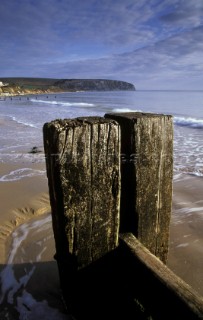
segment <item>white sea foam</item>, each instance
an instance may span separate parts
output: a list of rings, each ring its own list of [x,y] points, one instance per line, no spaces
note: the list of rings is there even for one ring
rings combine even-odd
[[[36,103],[40,103],[52,105],[67,106],[67,107],[71,106],[86,107],[95,107],[95,104],[91,103],[81,102],[69,102],[50,100],[38,100],[32,99],[29,101]]]
[[[70,318],[66,315],[64,315],[58,311],[59,310],[53,308],[48,305],[47,301],[43,301],[39,302],[35,300],[33,296],[25,290],[24,292],[23,290],[22,296],[17,297],[17,308],[16,308],[20,315],[18,320],[23,320],[27,319],[32,320],[40,319],[47,320],[67,320]]]
[[[187,167],[183,165],[184,166],[175,166],[174,169],[174,173],[173,180],[175,181],[179,181],[185,179],[185,175],[191,176],[202,177],[203,177],[203,168],[200,170],[199,170],[191,165],[190,167]]]
[[[173,181],[179,181],[183,179],[183,173],[181,172],[174,172],[173,179]]]
[[[42,255],[47,249],[47,247],[44,247],[41,251],[36,257],[36,261],[38,262],[41,261]]]
[[[111,111],[117,113],[121,112],[122,113],[129,112],[143,112],[141,110],[126,108],[115,108]]]
[[[36,227],[38,228],[45,223],[50,220],[50,216],[48,216],[43,220],[36,221],[30,225],[29,223],[26,223],[20,226],[14,231],[12,235],[12,239],[13,239],[7,265],[1,273],[0,275],[1,283],[1,292],[0,303],[2,303],[8,294],[7,300],[11,305],[13,302],[13,297],[16,292],[24,285],[25,286],[27,282],[28,282],[34,271],[33,267],[30,272],[18,280],[15,277],[12,266],[13,263],[16,255],[23,241],[27,238],[30,229],[31,230]]]
[[[194,172],[189,174],[199,177],[203,177],[203,172],[196,171]]]
[[[177,245],[176,248],[185,247],[189,246],[189,243],[184,243]]]
[[[10,116],[10,117],[12,120],[13,121],[21,125],[22,125],[34,128],[39,128],[34,124],[21,119],[18,119],[14,116]]]
[[[202,136],[202,132],[199,128],[195,131],[195,127],[191,127],[189,126],[185,127],[177,125],[178,126],[174,126],[174,174],[177,175],[178,173],[182,174],[191,175],[199,177],[203,177],[203,153]]]
[[[189,214],[187,213],[191,214],[189,213],[199,212],[203,212],[203,207],[195,207],[191,208],[182,208],[175,211],[178,213],[180,213]]]
[[[42,153],[38,153],[34,154],[30,153],[17,153],[14,152],[10,153],[0,153],[0,162],[5,163],[9,162],[9,161],[13,163],[18,163],[23,161],[23,162],[25,161],[29,163],[44,163],[45,161],[45,155]]]
[[[27,143],[26,144],[22,144],[10,145],[9,147],[9,145],[1,147],[0,148],[0,152],[4,152],[8,150],[12,150],[12,152],[15,152],[15,148],[16,149],[20,148],[25,147],[30,144]]]
[[[198,119],[190,117],[179,117],[175,116],[174,119],[174,124],[181,126],[185,126],[198,129],[203,129],[203,119]]]
[[[20,180],[24,178],[36,176],[43,175],[45,175],[45,170],[39,170],[28,168],[21,168],[23,169],[19,169],[12,171],[9,173],[0,177],[0,182],[8,182]]]
[[[27,266],[24,270],[24,274],[19,278],[17,278],[14,271],[14,267],[15,259],[24,240],[29,236],[29,232],[37,230],[38,231],[42,229],[43,234],[43,227],[48,224],[50,228],[51,220],[51,215],[49,215],[44,218],[30,223],[26,223],[18,227],[12,235],[12,243],[7,265],[0,274],[1,289],[0,296],[0,303],[4,303],[8,304],[12,308],[17,310],[19,314],[18,320],[26,320],[24,319],[34,320],[40,318],[47,320],[64,320],[69,318],[63,314],[58,310],[53,308],[48,305],[47,301],[37,301],[27,289],[27,285],[34,273],[36,268],[37,267],[30,262],[29,271]],[[47,250],[45,246],[39,253],[36,257],[36,261],[40,262],[42,254]],[[22,264],[24,261],[22,258]]]

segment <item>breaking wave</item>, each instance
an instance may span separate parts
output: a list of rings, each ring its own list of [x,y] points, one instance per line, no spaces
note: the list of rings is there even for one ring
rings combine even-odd
[[[203,119],[198,119],[190,117],[176,117],[175,115],[174,120],[174,124],[179,126],[183,126],[199,129],[203,129]]]
[[[118,113],[121,112],[121,113],[124,112],[122,113],[129,112],[143,112],[140,110],[138,110],[126,108],[115,108],[111,111],[114,112]]]
[[[86,107],[95,107],[95,104],[91,103],[81,102],[69,102],[59,101],[55,100],[57,101],[50,100],[52,101],[48,100],[40,100],[30,99],[30,101],[36,103],[40,103],[52,105],[67,106],[67,107],[71,106]]]
[[[21,119],[18,119],[14,116],[7,116],[10,117],[12,121],[16,122],[18,124],[34,128],[37,128],[37,126],[32,123],[30,123]]]

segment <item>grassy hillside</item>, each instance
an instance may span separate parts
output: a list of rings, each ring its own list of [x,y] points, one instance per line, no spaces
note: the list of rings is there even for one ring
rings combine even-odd
[[[0,86],[0,95],[3,96],[9,95],[28,94],[48,93],[66,91],[64,92],[79,91],[108,91],[125,90],[129,90],[134,91],[135,89],[134,85],[130,83],[122,81],[115,80],[99,79],[64,79],[42,78],[9,77],[5,78],[0,78],[0,82],[7,83],[7,86]]]

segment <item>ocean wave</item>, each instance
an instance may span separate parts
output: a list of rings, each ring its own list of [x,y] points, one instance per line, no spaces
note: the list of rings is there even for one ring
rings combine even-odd
[[[189,127],[199,129],[203,129],[203,119],[199,119],[190,117],[176,116],[174,116],[173,119],[173,121],[175,125]],[[139,109],[121,108],[115,108],[111,110],[113,111],[112,112],[118,113],[133,112],[142,112],[144,111]]]
[[[114,112],[118,113],[121,112],[119,113],[132,112],[143,112],[141,110],[137,110],[133,109],[134,110],[127,108],[115,108],[111,111]]]
[[[20,180],[24,178],[36,176],[43,175],[45,175],[45,170],[37,170],[29,168],[21,168],[23,169],[19,169],[12,171],[9,173],[0,177],[0,182],[8,182]]]
[[[177,181],[180,180],[182,180],[184,176],[190,176],[203,177],[203,170],[202,168],[198,169],[199,168],[193,167],[194,166],[189,167],[182,165],[183,166],[179,165],[180,166],[175,165],[174,168],[174,172],[173,179]]]
[[[181,213],[186,214],[190,213],[203,212],[203,207],[194,207],[190,208],[186,207],[187,208],[183,207],[185,208],[176,209],[176,213],[180,213],[181,215]]]
[[[28,144],[24,143],[26,144],[22,144],[10,145],[11,146],[7,145],[2,147],[0,147],[0,152],[4,152],[11,149],[12,150],[18,149],[18,148],[22,147],[26,147],[31,144],[26,143]],[[12,152],[14,152],[13,150]]]
[[[174,124],[179,126],[183,126],[199,129],[203,129],[203,119],[198,119],[190,117],[180,117],[174,116]]]
[[[44,163],[45,161],[45,157],[44,153],[38,153],[34,154],[30,153],[16,153],[18,152],[12,153],[1,153],[1,149],[0,151],[0,163],[7,163],[8,161],[13,162],[19,162],[25,161],[31,163]]]
[[[10,119],[18,124],[34,128],[39,128],[37,126],[32,123],[30,123],[21,119],[18,119],[14,116],[8,116]]]
[[[203,177],[203,172],[197,171],[190,174],[198,177]]]
[[[79,102],[68,102],[49,100],[40,100],[30,99],[31,102],[38,103],[42,103],[52,105],[57,105],[70,107],[68,106],[88,107],[95,107],[95,104],[91,103]]]

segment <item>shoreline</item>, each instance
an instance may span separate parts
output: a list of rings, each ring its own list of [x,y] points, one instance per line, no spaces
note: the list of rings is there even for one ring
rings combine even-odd
[[[203,178],[201,177],[190,175],[183,175],[183,179],[174,182],[173,199],[173,206],[171,218],[170,231],[169,252],[167,266],[182,279],[196,290],[199,294],[203,296],[203,236],[202,232],[203,228],[203,201],[202,196],[203,182]]]
[[[57,94],[57,101],[61,92],[45,93],[41,96],[24,94],[13,97],[13,102],[8,102],[12,96],[6,97],[8,103],[0,103],[2,110],[2,116],[1,120],[2,128],[2,152],[0,187],[2,197],[0,221],[0,283],[3,278],[8,288],[4,296],[6,309],[9,315],[10,310],[17,310],[18,302],[23,313],[12,318],[5,313],[3,319],[36,318],[51,314],[45,309],[49,306],[59,310],[61,301],[57,264],[54,259],[55,245],[52,229],[47,181],[43,156],[43,144],[41,126],[42,120],[55,114],[64,115],[64,108],[50,108],[44,104],[38,103],[25,103],[27,98],[31,100],[38,99],[44,101],[49,94],[50,100]],[[202,232],[203,202],[202,198],[203,178],[180,172],[181,166],[175,166],[174,185],[173,210],[171,218],[168,261],[167,266],[203,296],[203,285],[202,281],[203,265],[203,245]],[[191,129],[183,127],[176,127],[177,138],[175,148],[180,148],[179,158],[188,161],[188,168],[196,172],[193,167],[194,160],[201,164],[201,130]],[[185,137],[194,143],[194,148],[180,137]],[[74,110],[73,114],[78,113],[77,108],[69,108],[68,115]],[[40,310],[38,315],[34,313],[33,308]],[[76,98],[81,102],[84,94]],[[22,99],[24,103],[19,103],[17,99]],[[70,101],[75,101],[77,94]],[[97,109],[102,112],[100,105]],[[47,111],[42,119],[44,110]],[[9,300],[12,295],[14,301]],[[71,92],[67,98],[72,97]],[[11,279],[10,286],[7,282]],[[85,112],[90,113],[89,108]],[[196,140],[196,134],[200,139]],[[33,108],[29,107],[33,104]]]
[[[32,219],[40,216],[50,211],[50,208],[48,192],[48,185],[46,177],[42,175],[44,168],[44,163],[23,163],[28,170],[24,173],[29,176],[21,178],[20,174],[22,169],[22,164],[16,163],[0,163],[2,177],[6,175],[9,179],[0,182],[0,192],[4,201],[1,202],[0,227],[0,263],[6,263],[9,251],[10,237],[18,226]],[[32,176],[32,172],[39,172],[41,175]]]
[[[2,288],[9,288],[1,291],[0,300],[3,294],[3,310],[12,315],[19,311],[20,315],[24,314],[37,318],[39,309],[41,316],[46,315],[56,314],[56,319],[64,320],[70,317],[63,303],[57,263],[54,258],[55,250],[55,244],[53,232],[48,190],[48,181],[45,175],[40,176],[26,177],[20,180],[0,183],[0,188],[4,201],[1,205],[0,226],[0,279],[2,283]],[[203,279],[202,275],[203,265],[203,237],[202,233],[203,223],[203,213],[200,209],[203,204],[202,196],[203,178],[183,174],[183,179],[174,181],[174,188],[173,205],[170,228],[169,250],[167,266],[176,274],[187,283],[198,293],[203,296]],[[5,163],[0,165],[4,173],[16,170],[22,163]],[[45,169],[45,163],[33,163],[29,166],[40,169]],[[13,303],[9,302],[8,296],[13,296]],[[7,319],[4,314],[0,312],[1,319]]]
[[[183,175],[183,179],[179,180],[173,182],[173,203],[170,227],[169,250],[167,266],[184,280],[190,284],[203,295],[203,281],[202,277],[203,263],[203,236],[202,232],[203,226],[203,202],[202,198],[203,180],[201,177],[195,177],[191,175]],[[45,173],[37,176],[26,176],[20,180],[12,181],[5,181],[0,183],[0,190],[4,201],[1,206],[0,225],[0,264],[6,264],[11,243],[11,236],[19,226],[25,223],[29,223],[33,220],[38,219],[51,212],[49,200],[48,181]],[[22,168],[22,164],[18,163],[1,163],[2,173],[15,172],[18,168]],[[35,170],[42,170],[39,172],[44,172],[45,168],[45,162],[39,163],[26,163],[25,166]],[[193,275],[192,269],[195,271]],[[51,225],[51,232],[53,233]]]
[[[5,101],[6,98],[19,97],[28,96],[26,95],[33,96],[37,95],[52,94],[58,94],[70,92],[78,92],[77,90],[65,91],[57,89],[56,91],[52,90],[27,90],[24,92],[19,92],[13,93],[15,92],[5,93],[0,93],[0,101]],[[1,98],[5,98],[3,99],[1,99]]]
[[[0,96],[10,96],[34,94],[44,94],[64,92],[90,91],[123,91],[121,90],[130,91],[136,91],[135,86],[131,83],[125,81],[105,79],[65,79],[43,78],[16,78],[8,77],[6,78],[0,78]]]

